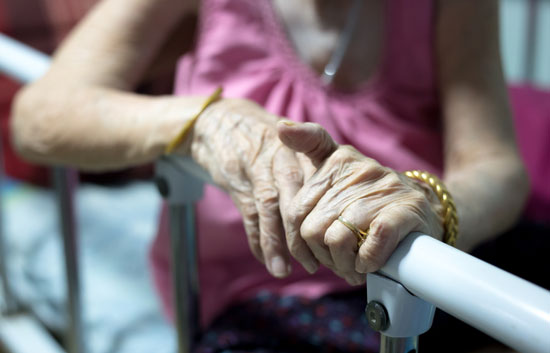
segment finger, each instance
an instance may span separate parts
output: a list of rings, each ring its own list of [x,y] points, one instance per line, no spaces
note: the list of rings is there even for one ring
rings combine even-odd
[[[260,244],[268,271],[274,276],[279,278],[287,276],[291,271],[290,261],[285,239],[283,227],[279,209],[279,193],[275,186],[271,173],[271,168],[267,164],[256,168],[252,178],[255,203],[258,213],[260,237]]]
[[[321,199],[317,202],[314,208],[308,212],[301,225],[300,230],[300,234],[319,262],[335,272],[345,275],[349,273],[356,272],[351,264],[347,269],[337,266],[332,255],[330,245],[334,245],[332,237],[330,228],[341,211],[340,206],[334,204],[333,190],[330,190],[322,195]],[[355,255],[352,250],[353,258],[354,261]],[[351,244],[353,248],[353,241]]]
[[[325,236],[325,242],[329,248],[336,267],[340,270],[358,281],[364,281],[364,275],[360,274],[356,271],[355,265],[360,242],[364,241],[365,238],[369,232],[369,227],[371,223],[373,211],[374,211],[366,199],[359,199],[349,204],[347,204],[329,228]]]
[[[362,284],[365,280],[364,276],[356,272],[354,267],[356,252],[352,250],[349,255],[349,263],[346,269],[342,266],[338,267],[335,262],[330,247],[325,244],[327,237],[327,233],[330,233],[332,225],[325,220],[332,218],[330,217],[323,217],[323,220],[316,218],[320,215],[314,211],[309,215],[307,216],[302,225],[301,230],[302,236],[313,253],[320,263],[333,271],[334,273],[343,278],[351,285],[357,285]],[[353,243],[351,243],[351,247],[353,248]],[[358,248],[356,244],[354,248]]]
[[[297,123],[287,120],[282,120],[277,125],[280,140],[288,147],[297,152],[304,153],[312,162],[314,166],[318,168],[323,162],[327,158],[337,149],[338,145],[332,138],[325,129],[318,124],[312,123]]]
[[[282,145],[273,156],[272,173],[275,185],[279,193],[279,203],[282,217],[285,218],[287,211],[294,197],[298,192],[302,186],[303,182],[303,172],[294,152]]]
[[[310,179],[312,175],[316,172],[317,168],[312,164],[311,160],[301,153],[297,153],[296,156],[303,173],[303,178],[304,182],[305,182]]]
[[[321,173],[312,176],[310,180],[300,189],[293,199],[288,207],[288,211],[285,217],[285,226],[288,249],[294,258],[298,261],[311,273],[315,272],[318,267],[318,261],[322,262],[327,266],[332,266],[333,263],[329,252],[324,248],[324,231],[330,224],[326,224],[322,230],[318,231],[314,228],[316,222],[311,222],[309,225],[303,226],[304,221],[315,207],[326,191],[330,189],[331,185],[331,176],[326,177]],[[313,260],[305,254],[304,246],[307,247],[314,258]]]
[[[303,182],[303,174],[302,169],[296,157],[296,154],[285,146],[281,146],[275,155],[273,161],[273,177],[279,193],[279,204],[280,212],[285,228],[289,223],[289,213],[292,209],[291,204],[294,197],[298,192],[302,186]],[[291,252],[295,257],[309,273],[314,273],[318,268],[318,263],[313,254],[303,239],[299,238],[292,242],[293,248]]]
[[[332,270],[337,270],[328,247],[324,244],[325,233],[330,224],[330,216],[327,217],[323,212],[318,212],[312,211],[305,218],[300,228],[300,233],[301,237],[305,242],[317,260],[322,264]]]
[[[254,199],[251,194],[239,193],[231,193],[232,200],[238,208],[243,218],[243,222],[250,250],[257,260],[263,264],[265,264],[263,252],[260,243],[260,234],[258,217],[258,213]]]
[[[344,273],[349,274],[356,274],[355,265],[355,259],[357,255],[358,248],[358,240],[357,236],[337,219],[336,218],[326,231],[324,241],[328,248],[334,263],[335,268]]]
[[[315,208],[318,203],[326,194],[332,188],[334,179],[339,177],[340,165],[340,159],[345,159],[349,152],[349,148],[343,148],[341,153],[335,152],[331,157],[335,163],[326,163],[314,174],[307,181],[298,192],[294,198],[289,208],[288,216],[285,221],[285,227],[287,234],[287,241],[288,247],[292,255],[299,261],[304,264],[307,259],[301,259],[300,251],[302,244],[301,239],[304,240],[317,260],[329,267],[334,265],[329,252],[324,244],[324,234],[326,229],[335,217],[331,218],[325,215],[321,220],[323,222],[330,222],[320,229],[316,229],[315,222],[311,221],[316,217],[310,217],[310,213]],[[310,219],[310,225],[305,226],[303,224],[307,216]]]
[[[369,235],[359,250],[356,260],[356,268],[357,272],[364,273],[377,271],[383,266],[398,244],[406,235],[413,231],[422,231],[423,227],[421,219],[406,205],[393,205],[382,209],[378,215],[373,220],[370,225]]]

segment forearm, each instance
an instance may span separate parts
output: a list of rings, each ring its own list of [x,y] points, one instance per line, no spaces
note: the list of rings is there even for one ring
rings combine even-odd
[[[54,54],[50,70],[47,75],[66,82],[100,86],[126,90],[131,90],[138,84],[145,72],[151,65],[162,46],[182,21],[195,11],[195,0],[103,0],[82,20]],[[189,33],[179,33],[180,46],[187,41],[187,37],[193,37],[192,28]]]
[[[45,83],[46,87],[34,86],[20,93],[14,106],[12,121],[13,144],[22,156],[34,162],[46,164],[63,164],[89,170],[103,170],[116,169],[152,161],[163,153],[165,147],[176,135],[182,127],[185,121],[197,113],[204,101],[205,97],[149,97],[99,87],[61,86],[54,88]]]
[[[445,182],[456,203],[459,220],[459,235],[457,241],[457,247],[465,251],[470,251],[478,245],[501,234],[514,224],[521,214],[528,191],[528,183],[526,174],[520,159],[513,155],[498,156],[474,163],[459,170],[454,170],[446,175]]]
[[[150,161],[159,156],[165,145],[178,133],[186,119],[196,114],[204,100],[203,98],[149,97],[128,93],[141,79],[165,40],[184,16],[193,12],[194,0],[104,0],[83,20],[55,54],[50,69],[43,78],[23,89],[17,96],[12,112],[12,132],[16,149],[27,159],[41,163],[66,164],[86,169],[100,170],[124,167]],[[181,34],[179,39],[184,42],[193,35],[189,32]]]
[[[483,1],[439,0],[437,4],[438,13],[437,20],[436,53],[438,60],[438,73],[443,119],[445,150],[445,181],[456,202],[459,216],[460,230],[457,244],[461,249],[469,251],[478,244],[502,233],[516,221],[521,213],[528,189],[527,177],[518,152],[500,56],[499,35],[498,0]]]

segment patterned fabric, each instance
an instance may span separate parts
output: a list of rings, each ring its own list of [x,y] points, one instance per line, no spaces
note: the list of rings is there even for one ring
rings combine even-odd
[[[295,353],[378,352],[379,342],[379,334],[368,327],[364,312],[367,291],[361,290],[343,294],[326,296],[316,299],[310,299],[294,296],[280,296],[267,291],[260,292],[249,301],[232,307],[216,320],[200,340],[194,353],[213,353],[217,352],[232,353],[267,353],[276,352]]]
[[[97,0],[0,0],[0,32],[46,53],[51,54],[60,42],[77,22]],[[0,73],[0,107],[1,137],[6,173],[17,178],[23,179],[38,183],[44,183],[47,178],[46,170],[24,162],[12,151],[8,125],[11,101],[20,85]]]

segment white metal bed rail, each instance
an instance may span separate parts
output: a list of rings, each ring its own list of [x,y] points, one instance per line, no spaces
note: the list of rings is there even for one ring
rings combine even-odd
[[[370,282],[387,283],[392,289],[389,296],[385,293],[369,291],[369,301],[376,302],[370,298],[382,301],[381,306],[372,306],[369,317],[387,340],[384,352],[410,352],[399,340],[422,333],[431,325],[430,303],[518,350],[525,352],[546,352],[550,346],[550,292],[422,234],[410,234],[400,245],[379,273],[370,277]],[[193,218],[193,203],[201,197],[203,182],[211,182],[207,174],[188,159],[168,156],[160,159],[157,164],[158,185],[161,192],[167,199],[170,207],[173,256],[176,318],[179,352],[190,352],[197,325],[198,286]],[[55,186],[59,201],[68,287],[69,322],[68,347],[70,352],[84,352],[78,273],[78,263],[72,199],[72,191],[75,185],[75,176],[62,169],[55,169]],[[22,82],[30,82],[41,76],[50,64],[47,57],[0,34],[0,70]],[[395,295],[400,287],[409,300],[419,299],[416,306],[427,312],[425,322],[397,333],[393,331],[404,312],[393,308],[400,308]],[[381,324],[381,317],[390,321]]]
[[[76,231],[73,201],[73,194],[77,184],[77,173],[61,167],[55,167],[51,169],[58,208],[59,223],[63,242],[63,251],[65,262],[65,269],[67,285],[67,332],[65,343],[69,352],[74,353],[81,353],[85,351],[82,324],[81,292]],[[50,66],[50,58],[44,54],[20,43],[0,33],[0,71],[20,82],[25,83],[31,82],[42,76]],[[13,295],[8,279],[6,266],[9,264],[0,263],[0,273],[5,287],[4,291],[9,310],[6,314],[19,311],[17,298]],[[0,258],[4,261],[5,257],[3,253],[0,253]],[[3,243],[2,234],[0,229],[0,243]]]

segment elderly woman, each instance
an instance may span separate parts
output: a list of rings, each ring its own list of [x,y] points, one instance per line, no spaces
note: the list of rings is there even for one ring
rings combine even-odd
[[[205,335],[200,346],[205,352],[219,344],[228,349],[246,345],[281,350],[336,349],[347,350],[373,348],[359,312],[351,313],[335,305],[355,302],[353,298],[333,296],[363,283],[365,273],[378,270],[403,238],[412,231],[422,231],[466,251],[502,233],[518,219],[528,188],[524,169],[518,155],[499,55],[497,1],[425,0],[282,1],[277,0],[159,0],[103,0],[57,51],[48,74],[19,93],[14,111],[13,131],[17,150],[30,161],[71,165],[82,169],[102,171],[151,162],[167,151],[190,156],[212,175],[219,188],[208,187],[197,211],[199,238],[203,325],[229,325],[241,331],[223,344],[212,335]],[[174,96],[143,96],[131,92],[146,74],[170,63],[180,52]],[[166,219],[164,211],[152,254],[156,282],[169,314],[171,307]],[[415,168],[440,175],[456,208],[442,203],[430,185],[404,172]],[[246,326],[246,318],[225,317],[230,303],[253,316],[271,305],[278,306],[261,324]],[[342,342],[334,324],[347,328]],[[221,98],[213,94],[218,86],[225,90]],[[262,333],[270,326],[270,340]]]

